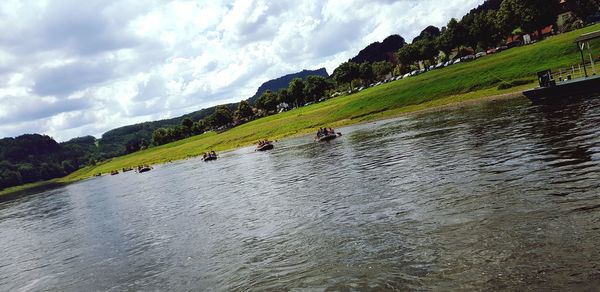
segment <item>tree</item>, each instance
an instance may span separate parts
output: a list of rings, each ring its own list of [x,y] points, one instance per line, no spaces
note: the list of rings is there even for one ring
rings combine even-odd
[[[183,119],[181,125],[189,129],[193,126],[193,120],[191,118],[187,117]]]
[[[466,42],[466,37],[468,36],[468,32],[466,28],[453,17],[449,22],[446,28],[442,33],[436,40],[437,48],[446,54],[446,55],[450,55],[451,51],[461,45],[464,45]]]
[[[205,132],[205,124],[204,120],[200,120],[200,121],[194,123],[192,127],[192,133],[196,135],[197,135],[201,134]]]
[[[473,22],[469,28],[469,33],[470,35],[476,43],[477,46],[484,50],[490,47],[495,47],[498,43],[503,37],[503,35],[499,33],[500,29],[498,26],[497,18],[497,14],[494,10],[489,10],[474,15]]]
[[[70,173],[74,172],[76,169],[72,164],[70,161],[66,160],[64,161],[62,161],[61,166],[62,168],[67,174]]]
[[[366,84],[370,83],[375,79],[375,75],[373,71],[373,68],[371,64],[367,62],[365,62],[360,65],[359,70],[360,77]]]
[[[384,79],[386,75],[390,73],[393,69],[392,64],[386,61],[379,61],[381,62],[377,62],[373,63],[372,68],[374,74],[379,80]]]
[[[334,70],[333,74],[333,78],[335,82],[339,85],[348,84],[355,79],[360,78],[360,72],[359,65],[353,62],[344,62]]]
[[[419,36],[415,37],[412,42],[413,43],[417,42],[421,40],[433,40],[439,36],[440,36],[441,32],[439,28],[430,25],[421,32]]]
[[[140,145],[140,140],[137,138],[135,138],[128,141],[125,146],[126,147],[126,151],[127,153],[131,153],[139,151],[141,146]]]
[[[434,41],[425,39],[423,39],[414,44],[418,50],[418,60],[422,60],[425,61],[425,60],[432,62],[439,52],[435,45]]]
[[[248,121],[253,115],[254,117],[254,112],[248,101],[244,100],[242,100],[238,105],[237,109],[234,113],[234,118],[239,121]]]
[[[330,88],[330,85],[325,78],[321,76],[312,75],[307,77],[304,88],[304,94],[306,98],[306,101],[310,101],[314,102],[325,96],[325,92]]]
[[[418,61],[419,55],[419,49],[413,44],[409,44],[400,49],[396,54],[396,56],[399,62],[407,66],[412,64]]]
[[[141,138],[140,143],[140,149],[142,150],[147,149],[150,144],[145,138]]]
[[[303,80],[299,78],[295,78],[289,83],[287,91],[290,97],[290,98],[296,106],[296,107],[299,106],[304,105],[305,101],[304,96],[304,87],[305,85]]]
[[[256,103],[257,108],[264,110],[267,112],[271,112],[276,110],[278,102],[277,95],[272,92],[273,91],[267,90],[259,97]]]
[[[514,29],[521,26],[526,32],[537,31],[541,35],[541,29],[546,26],[555,23],[557,16],[561,9],[559,1],[537,0],[504,0],[497,14],[498,25],[503,33],[507,34]]]
[[[18,171],[21,175],[23,184],[24,183],[29,183],[38,181],[40,179],[38,170],[31,164],[29,163],[22,163],[24,164],[19,164],[18,169]]]
[[[217,106],[215,110],[211,115],[206,118],[206,122],[213,128],[217,128],[229,125],[233,122],[233,119],[231,111],[226,106],[220,105],[222,106]]]
[[[288,90],[289,89],[285,88],[280,90],[279,91],[277,94],[277,99],[278,103],[287,103],[285,104],[291,105],[295,102],[294,101],[292,97],[288,92]]]
[[[168,136],[167,129],[163,128],[159,128],[155,130],[154,130],[152,134],[152,139],[154,144],[157,145],[161,145],[166,144],[168,140]]]
[[[22,179],[21,175],[18,171],[4,170],[0,170],[0,189],[14,186],[19,185],[22,183]]]
[[[584,19],[597,13],[600,8],[600,1],[596,0],[569,0],[567,4],[568,9],[572,11],[580,18]]]

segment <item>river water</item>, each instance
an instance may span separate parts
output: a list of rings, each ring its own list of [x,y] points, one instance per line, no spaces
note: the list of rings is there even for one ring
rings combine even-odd
[[[522,99],[496,102],[339,129],[345,135],[329,143],[315,144],[310,136],[280,141],[272,152],[258,153],[249,148],[222,154],[218,161],[206,163],[193,159],[155,167],[153,171],[144,174],[128,173],[85,181],[50,191],[0,203],[0,291],[187,290],[211,291],[282,290],[448,290],[599,289],[600,279],[600,98],[565,105],[535,106]]]

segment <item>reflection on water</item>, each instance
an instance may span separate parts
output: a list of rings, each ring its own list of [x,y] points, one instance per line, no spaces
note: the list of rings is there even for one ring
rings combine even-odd
[[[594,289],[600,286],[600,199],[598,191],[600,184],[600,98],[567,105],[533,106],[524,100],[500,101],[462,109],[343,128],[344,136],[328,143],[316,144],[306,137],[279,142],[273,152],[257,153],[248,148],[225,154],[213,164],[191,159],[158,167],[150,173],[108,176],[0,204],[0,244],[4,250],[0,262],[0,290],[248,290],[307,288],[318,290],[403,290]]]

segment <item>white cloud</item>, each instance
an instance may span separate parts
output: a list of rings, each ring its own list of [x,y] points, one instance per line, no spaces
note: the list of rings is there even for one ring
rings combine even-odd
[[[304,69],[315,69],[325,66],[330,73],[336,66],[355,55],[369,43],[382,40],[390,34],[399,34],[409,41],[428,25],[442,26],[452,17],[460,17],[482,0],[452,0],[443,2],[436,0],[379,0],[375,1],[343,0],[276,1],[272,0],[199,1],[117,0],[108,2],[100,0],[79,1],[73,0],[38,1],[4,0],[0,5],[0,88],[0,137],[35,132],[48,134],[60,140],[90,134],[97,136],[113,128],[150,119],[167,118],[221,103],[237,101],[250,97],[262,82]]]

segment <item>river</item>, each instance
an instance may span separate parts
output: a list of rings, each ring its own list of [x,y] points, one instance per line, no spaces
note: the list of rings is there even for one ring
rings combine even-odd
[[[523,99],[483,103],[463,108],[422,114],[339,129],[345,135],[329,143],[317,144],[309,136],[279,141],[272,152],[260,153],[246,148],[222,154],[217,161],[204,163],[196,158],[158,166],[144,175],[132,172],[88,180],[45,192],[0,203],[0,291],[116,291],[131,290],[202,291],[291,290],[306,288],[310,291],[341,290],[493,290],[598,289],[600,283],[600,99],[590,99],[566,105],[536,106]]]

